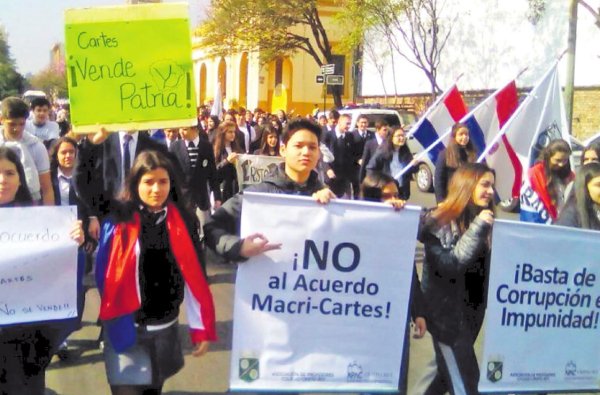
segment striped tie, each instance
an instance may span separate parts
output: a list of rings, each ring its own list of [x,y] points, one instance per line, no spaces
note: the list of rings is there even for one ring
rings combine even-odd
[[[193,142],[194,141],[190,141],[188,144],[187,149],[190,161],[191,168],[195,168],[197,162],[198,156],[198,149]]]

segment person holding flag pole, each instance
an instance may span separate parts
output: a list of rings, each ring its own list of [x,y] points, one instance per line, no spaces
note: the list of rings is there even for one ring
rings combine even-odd
[[[545,147],[550,141],[560,139],[569,142],[569,129],[566,119],[560,85],[558,77],[558,65],[561,55],[539,81],[521,105],[488,144],[483,152],[478,158],[478,162],[486,161],[490,167],[494,168],[497,174],[497,192],[501,200],[520,196],[522,219],[543,223],[548,221],[548,215],[544,216],[544,207],[538,195],[530,186],[529,177],[523,178],[523,173],[527,170],[539,151]]]
[[[438,154],[444,149],[444,145],[439,143],[447,138],[447,134],[440,135],[443,131],[447,131],[463,117],[467,113],[467,109],[461,94],[456,85],[463,74],[461,74],[450,88],[443,93],[427,110],[416,124],[414,125],[406,136],[407,140],[413,137],[424,147],[426,147],[425,151],[419,154],[416,159],[420,160],[427,154],[433,163],[436,162]],[[419,161],[414,161],[407,166],[399,173],[394,175],[394,178],[399,179],[412,169]]]

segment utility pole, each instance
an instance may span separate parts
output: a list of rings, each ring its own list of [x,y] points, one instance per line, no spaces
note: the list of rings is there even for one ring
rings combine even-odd
[[[567,120],[570,134],[573,134],[572,127],[573,112],[574,90],[575,59],[576,51],[577,17],[578,0],[570,0],[569,23],[568,45],[567,54],[567,75],[564,94],[565,98]]]

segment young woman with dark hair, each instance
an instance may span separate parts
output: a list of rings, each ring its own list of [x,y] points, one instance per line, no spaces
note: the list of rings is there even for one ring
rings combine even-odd
[[[367,165],[367,173],[374,172],[382,172],[394,177],[398,174],[405,168],[410,165],[413,160],[413,156],[410,151],[406,143],[406,136],[403,129],[400,127],[393,131],[377,150],[375,154],[371,159]],[[408,200],[410,196],[410,180],[413,174],[419,169],[413,166],[412,168],[396,180],[399,188],[399,198],[403,200]]]
[[[13,394],[34,395],[43,394],[45,390],[45,372],[53,356],[58,350],[59,346],[68,336],[72,332],[80,326],[82,307],[82,281],[84,260],[78,259],[77,283],[78,301],[78,314],[76,318],[56,321],[46,321],[4,326],[0,326],[0,394]],[[26,182],[25,173],[18,155],[10,149],[5,147],[0,147],[0,208],[32,206],[33,201]],[[84,234],[81,221],[75,221],[68,236],[80,245],[84,242]]]
[[[253,153],[256,155],[273,156],[280,156],[279,151],[280,139],[278,133],[270,126],[266,125],[263,129],[262,133],[261,148]]]
[[[594,142],[589,145],[582,150],[581,161],[581,165],[583,166],[589,163],[595,162],[600,163],[600,142]]]
[[[568,226],[586,229],[600,230],[600,163],[596,162],[590,162],[581,167],[575,177],[574,185],[569,199],[566,204],[557,221],[557,225]]]
[[[436,163],[435,176],[435,185],[434,185],[436,201],[438,203],[442,202],[446,197],[448,193],[448,185],[455,171],[462,165],[466,163],[474,163],[477,159],[477,151],[470,139],[470,133],[468,127],[464,124],[458,123],[453,126],[448,145],[445,150],[441,151],[438,156]]]
[[[220,125],[213,143],[213,147],[218,175],[221,183],[222,195],[222,203],[236,194],[238,190],[237,179],[237,174],[235,164],[238,154],[244,153],[243,149],[240,145],[236,136],[237,124],[230,122],[225,122]]]
[[[178,337],[178,319],[181,303],[185,301],[191,337],[195,347],[192,355],[201,356],[207,352],[208,342],[216,340],[214,304],[206,279],[202,270],[197,218],[183,195],[177,173],[172,163],[165,155],[155,151],[145,151],[137,157],[126,182],[119,206],[102,228],[96,268],[96,279],[101,296],[100,314],[105,330],[104,358],[108,380],[113,394],[160,394],[165,380],[183,368],[184,360]]]
[[[438,369],[437,375],[425,393],[432,394],[453,393],[478,394],[477,387],[479,376],[478,365],[473,347],[482,325],[486,307],[488,268],[489,264],[491,231],[494,220],[494,190],[495,174],[486,164],[467,164],[458,168],[450,181],[448,195],[437,207],[424,216],[419,238],[424,245],[425,253],[421,286],[427,306],[427,325],[433,339]]]
[[[219,118],[216,116],[210,116],[207,120],[207,130],[206,132],[208,136],[209,141],[211,144],[213,143],[217,133],[220,122]]]
[[[568,197],[568,185],[574,180],[574,174],[572,173],[570,161],[571,149],[568,143],[561,139],[551,141],[541,152],[537,163],[529,168],[527,175],[531,188],[538,196],[548,214],[549,220],[552,222],[556,221],[564,206]],[[526,221],[530,220],[526,210],[521,210],[521,220]]]
[[[282,127],[286,127],[288,123],[288,118],[286,113],[283,109],[279,109],[278,111],[277,109],[276,115],[277,119],[281,122]]]
[[[390,175],[380,172],[374,171],[367,174],[360,187],[360,196],[362,200],[381,202],[391,204],[395,210],[399,210],[403,208],[406,202],[403,200],[399,199],[399,191],[396,180]],[[419,280],[415,270],[413,270],[413,276],[411,288],[411,294],[410,315],[414,323],[415,329],[413,337],[417,339],[424,337],[427,327],[425,317],[424,303]],[[408,322],[405,332],[402,365],[402,370],[400,375],[399,390],[399,394],[406,394],[408,385],[409,350],[410,346],[410,326]]]
[[[14,151],[5,147],[0,147],[0,174],[2,177],[0,184],[3,184],[2,192],[0,194],[0,207],[14,207],[29,206],[33,205],[33,200],[30,192],[27,187],[24,169],[18,156]]]
[[[269,119],[269,123],[273,129],[277,132],[279,136],[281,136],[283,132],[284,126],[283,124],[277,116],[272,115]]]

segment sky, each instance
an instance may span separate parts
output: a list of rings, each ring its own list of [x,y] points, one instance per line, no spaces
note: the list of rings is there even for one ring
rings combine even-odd
[[[124,4],[126,0],[0,0],[0,23],[6,30],[8,34],[8,42],[12,58],[16,61],[17,70],[24,75],[30,73],[34,74],[42,70],[49,65],[50,57],[50,50],[54,44],[59,42],[64,43],[64,33],[63,10],[71,8],[81,8]],[[210,0],[189,0],[191,23],[195,25],[204,17],[204,12]],[[176,0],[162,0],[166,2],[173,2]]]

